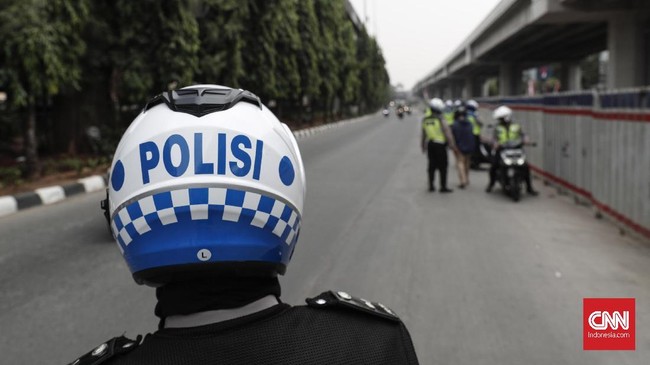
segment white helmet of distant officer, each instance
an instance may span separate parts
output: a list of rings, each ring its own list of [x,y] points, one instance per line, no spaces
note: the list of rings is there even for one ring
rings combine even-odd
[[[506,106],[501,106],[497,108],[496,108],[493,113],[493,118],[499,122],[511,123],[512,119],[512,113],[513,115],[512,109]]]
[[[473,112],[477,111],[479,107],[479,103],[475,100],[471,99],[466,102],[466,106],[469,110]]]
[[[429,101],[429,105],[434,112],[437,113],[441,113],[444,111],[445,107],[445,103],[439,98],[433,98]]]
[[[112,232],[136,282],[155,286],[205,275],[234,272],[249,276],[271,276],[284,273],[297,243],[302,215],[305,192],[305,180],[303,164],[295,138],[287,126],[281,122],[251,92],[215,85],[195,85],[178,90],[166,92],[150,101],[124,134],[115,153],[109,185],[109,213]]]

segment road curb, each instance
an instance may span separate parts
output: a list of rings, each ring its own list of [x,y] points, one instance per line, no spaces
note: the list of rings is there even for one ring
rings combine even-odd
[[[364,121],[369,118],[371,114],[350,119],[344,120],[337,122],[309,128],[293,131],[295,138],[300,140],[301,139],[318,134],[331,129],[340,127],[345,126],[359,122]]]
[[[26,192],[13,195],[0,196],[0,217],[4,217],[22,210],[41,205],[47,205],[62,201],[71,196],[98,191],[106,188],[107,184],[107,176],[95,175],[77,180],[77,182],[63,185],[58,185],[40,188],[30,192]],[[358,117],[324,125],[293,131],[294,136],[300,140],[326,131],[366,120],[371,116],[369,114],[364,116]]]
[[[106,177],[99,175],[95,175],[86,178],[78,179],[77,182],[40,188],[30,192],[26,192],[13,195],[0,196],[0,217],[6,216],[22,210],[37,206],[53,204],[75,195],[102,190],[106,187]]]

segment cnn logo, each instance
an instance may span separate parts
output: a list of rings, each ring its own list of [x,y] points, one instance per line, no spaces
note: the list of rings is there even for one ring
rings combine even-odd
[[[607,330],[608,328],[614,330],[619,330],[619,324],[622,329],[627,330],[629,329],[629,311],[622,311],[624,312],[615,311],[611,313],[606,311],[595,311],[590,314],[588,321],[591,328],[595,330]]]
[[[583,298],[583,350],[635,350],[636,345],[635,338],[635,298]]]

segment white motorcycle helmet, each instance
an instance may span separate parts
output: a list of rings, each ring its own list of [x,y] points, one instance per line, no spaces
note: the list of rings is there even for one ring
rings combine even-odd
[[[474,111],[478,110],[479,106],[479,104],[476,100],[470,99],[472,100],[467,101],[466,106],[469,110]]]
[[[114,156],[109,187],[109,213],[112,232],[136,282],[156,286],[198,275],[231,274],[254,276],[284,274],[298,240],[305,193],[304,167],[295,138],[287,126],[281,122],[251,92],[215,85],[195,85],[175,91],[166,92],[151,100],[123,135]]]
[[[512,111],[509,107],[505,106],[501,106],[496,109],[495,109],[493,113],[493,117],[495,120],[499,120],[503,119],[504,121],[509,122],[512,120]]]
[[[439,98],[432,98],[429,102],[429,106],[435,111],[439,113],[442,112],[445,108],[445,103]]]

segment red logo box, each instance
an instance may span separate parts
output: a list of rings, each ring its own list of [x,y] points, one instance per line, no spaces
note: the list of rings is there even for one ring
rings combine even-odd
[[[635,350],[635,298],[583,298],[583,350]]]

